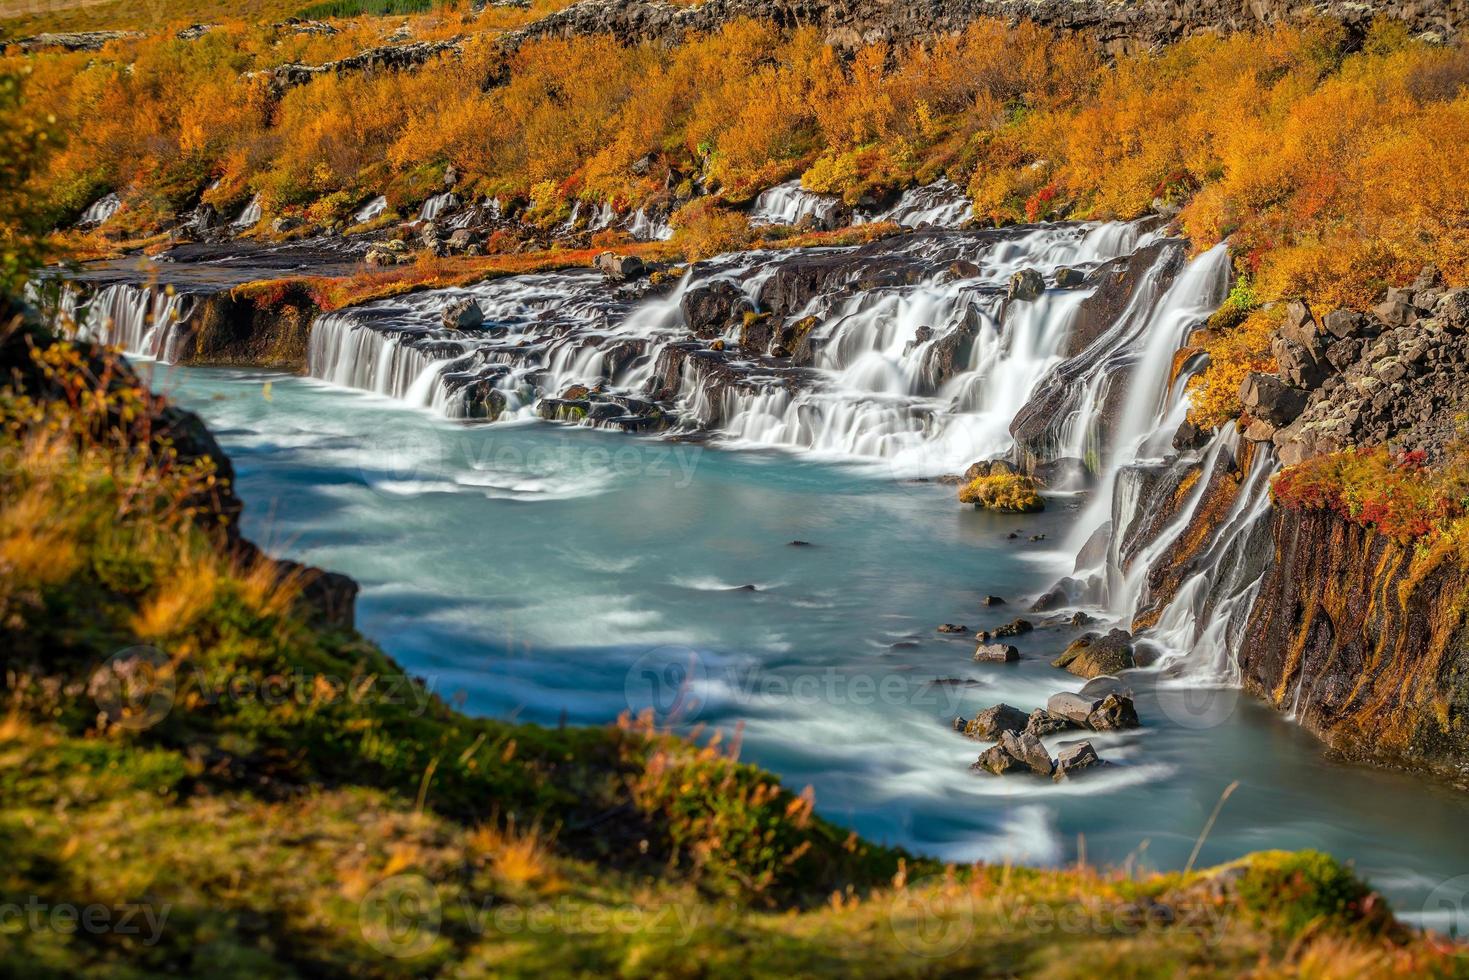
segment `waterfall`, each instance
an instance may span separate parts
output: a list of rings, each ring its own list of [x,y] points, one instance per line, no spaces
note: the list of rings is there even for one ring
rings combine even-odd
[[[263,215],[261,198],[258,193],[249,202],[232,224],[236,230],[245,230],[253,227],[259,223]]]
[[[386,196],[379,196],[374,198],[361,208],[354,216],[354,223],[364,223],[374,220],[387,211],[388,202]]]
[[[755,200],[749,214],[749,221],[752,226],[777,225],[795,225],[808,218],[819,226],[828,227],[840,212],[842,201],[836,196],[816,193],[803,189],[799,180],[793,180],[764,190]]]
[[[196,306],[195,297],[156,285],[119,283],[105,286],[90,296],[84,296],[75,286],[65,285],[57,292],[49,314],[64,332],[81,340],[118,347],[128,354],[173,363],[179,359],[192,335],[191,318]]]
[[[634,238],[641,241],[658,241],[672,238],[674,230],[667,219],[658,219],[651,216],[645,208],[639,208],[629,220],[626,231]]]
[[[419,217],[422,221],[432,221],[436,220],[445,213],[459,207],[460,202],[456,195],[451,192],[432,196],[423,203]]]
[[[121,207],[122,202],[116,193],[110,193],[94,202],[85,210],[77,224],[78,228],[94,228],[100,226],[110,220]]]
[[[870,214],[859,212],[854,217],[854,224],[890,222],[906,228],[937,228],[952,229],[960,227],[973,216],[973,204],[963,189],[945,177],[933,183],[905,190],[893,205],[885,210]]]

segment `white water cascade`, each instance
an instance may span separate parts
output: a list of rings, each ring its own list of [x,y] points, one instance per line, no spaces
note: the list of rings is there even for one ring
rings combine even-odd
[[[129,354],[171,363],[177,360],[192,334],[191,318],[195,309],[195,297],[161,286],[119,283],[105,286],[89,297],[83,297],[72,287],[65,287],[59,292],[56,321],[78,339],[117,347]]]
[[[841,200],[837,196],[816,193],[802,188],[800,180],[792,180],[767,189],[757,196],[749,213],[749,221],[752,226],[777,225],[795,225],[808,218],[820,226],[829,226],[841,207]]]
[[[425,200],[420,211],[419,219],[425,221],[434,221],[447,212],[457,209],[460,204],[458,197],[450,191],[442,194],[432,196]]]
[[[233,228],[237,230],[245,230],[253,227],[259,223],[263,215],[263,210],[260,195],[256,194],[249,202],[232,224]]]
[[[929,228],[952,229],[959,228],[973,216],[973,204],[964,190],[944,176],[933,183],[905,190],[891,207],[873,214],[857,213],[854,217],[854,224],[890,222],[906,228]]]
[[[379,196],[374,198],[355,213],[353,220],[357,223],[364,223],[374,220],[387,211],[388,201],[385,196]]]
[[[78,228],[93,228],[101,226],[111,219],[121,207],[122,203],[120,197],[115,193],[109,193],[90,205],[84,212],[78,222]]]

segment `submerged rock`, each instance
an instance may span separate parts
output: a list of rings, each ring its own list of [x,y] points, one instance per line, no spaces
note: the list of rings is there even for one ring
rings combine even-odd
[[[962,634],[968,631],[967,626],[963,625],[946,623],[937,627],[937,632],[944,634]]]

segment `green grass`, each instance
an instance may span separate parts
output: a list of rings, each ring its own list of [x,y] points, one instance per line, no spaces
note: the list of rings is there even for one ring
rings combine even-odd
[[[325,0],[304,7],[294,15],[306,20],[317,20],[335,18],[349,18],[361,16],[381,16],[424,13],[439,4],[440,0]]]

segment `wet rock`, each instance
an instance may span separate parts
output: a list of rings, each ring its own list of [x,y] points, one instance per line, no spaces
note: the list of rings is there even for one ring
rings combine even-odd
[[[1080,628],[1096,622],[1096,618],[1083,611],[1076,611],[1067,622],[1072,628]]]
[[[642,259],[634,255],[620,255],[610,251],[604,251],[595,258],[595,267],[603,273],[604,277],[610,281],[621,282],[636,278],[644,274],[646,268]]]
[[[993,629],[982,630],[974,635],[976,640],[987,643],[993,639],[1005,639],[1011,636],[1023,636],[1037,627],[1029,620],[1016,619],[1001,624]]]
[[[986,644],[982,643],[977,646],[973,656],[974,660],[980,662],[1003,663],[1010,663],[1017,662],[1020,658],[1018,649],[1011,645],[994,643]]]
[[[1015,272],[1010,279],[1008,294],[1009,300],[1013,302],[1031,302],[1039,298],[1044,291],[1045,285],[1041,273],[1034,269],[1026,268]]]
[[[788,542],[788,546],[793,547],[812,547],[811,543],[800,539]]]
[[[1001,597],[993,595],[986,595],[981,601],[982,605],[989,607],[1005,605],[1006,601]]]
[[[1058,754],[1055,764],[1054,779],[1061,780],[1073,778],[1085,770],[1099,768],[1105,764],[1097,754],[1090,741],[1083,741],[1063,748]]]
[[[1139,727],[1139,721],[1132,698],[1113,693],[1108,694],[1088,716],[1086,725],[1096,731],[1104,731],[1130,729]]]
[[[1065,577],[1054,585],[1031,604],[1030,611],[1035,612],[1049,612],[1074,604],[1076,596],[1080,595],[1084,589],[1083,584],[1071,577]]]
[[[1052,666],[1064,669],[1079,676],[1090,678],[1102,675],[1112,675],[1137,666],[1134,656],[1131,634],[1123,630],[1115,629],[1104,635],[1097,632],[1090,632],[1072,642],[1061,656],[1052,662]]]
[[[1061,692],[1050,697],[1047,702],[1046,709],[1050,714],[1057,715],[1084,727],[1089,726],[1088,719],[1094,710],[1100,705],[1100,701],[1073,692]]]
[[[1108,675],[1100,675],[1089,680],[1082,687],[1080,692],[1083,696],[1098,699],[1102,699],[1111,694],[1117,694],[1122,696],[1131,697],[1133,693],[1132,688],[1116,676]]]
[[[1025,732],[1038,738],[1042,738],[1059,732],[1078,729],[1079,725],[1072,720],[1042,708],[1037,708],[1032,712],[1027,721]]]
[[[482,326],[484,322],[483,313],[478,304],[471,298],[466,297],[451,302],[442,312],[441,318],[444,328],[452,330],[461,330],[474,329]]]
[[[685,322],[694,335],[702,339],[712,339],[722,335],[741,323],[745,314],[754,312],[754,307],[737,286],[726,280],[716,280],[708,283],[691,286],[684,294],[680,302],[680,306]]]
[[[1061,288],[1074,288],[1083,285],[1086,279],[1085,273],[1079,270],[1064,266],[1056,269],[1054,274],[1056,285]]]
[[[1031,474],[1038,484],[1052,490],[1083,490],[1092,482],[1092,475],[1084,459],[1073,457],[1063,457],[1038,464]]]
[[[1005,703],[1000,703],[984,710],[975,715],[965,726],[964,733],[967,737],[978,740],[997,741],[1004,732],[1022,732],[1028,723],[1028,715]]]
[[[1101,566],[1106,559],[1111,542],[1112,522],[1108,521],[1098,527],[1079,550],[1074,563],[1074,572]]]
[[[1008,755],[1022,762],[1033,772],[1042,776],[1050,777],[1054,769],[1054,764],[1048,752],[1036,736],[1023,731],[1018,733],[1007,731],[1002,733],[998,744]]]
[[[970,766],[972,771],[982,771],[998,776],[1029,771],[1030,767],[1023,761],[1017,758],[1000,745],[995,745],[981,754],[977,761]]]
[[[968,631],[967,626],[959,624],[953,624],[945,623],[937,627],[937,632],[944,634],[962,634]]]

